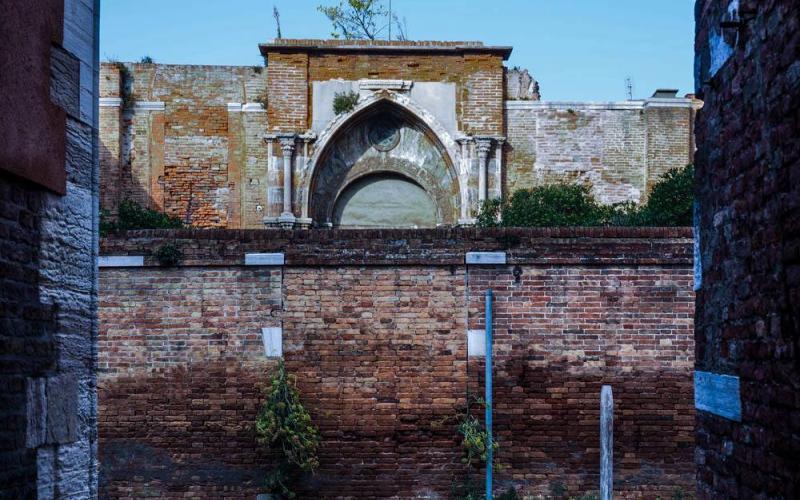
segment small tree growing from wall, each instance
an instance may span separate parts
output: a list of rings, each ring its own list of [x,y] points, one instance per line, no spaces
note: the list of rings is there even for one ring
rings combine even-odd
[[[359,94],[353,91],[348,92],[336,93],[333,102],[333,110],[336,115],[338,115],[352,111],[358,103],[359,99]]]
[[[333,26],[333,31],[330,35],[334,38],[377,40],[383,33],[388,32],[391,39],[391,28],[395,26],[398,39],[402,40],[406,39],[407,25],[405,21],[401,23],[398,16],[389,10],[382,0],[340,0],[337,6],[330,6],[319,5],[317,9],[329,19]]]
[[[293,490],[293,484],[301,475],[313,473],[319,465],[317,452],[320,442],[320,437],[317,429],[314,425],[309,414],[301,402],[294,377],[287,374],[284,362],[281,360],[265,391],[267,398],[262,409],[257,418],[255,427],[259,443],[267,447],[276,457],[277,463],[267,476],[266,483],[269,493],[286,498],[295,498],[296,494]]]

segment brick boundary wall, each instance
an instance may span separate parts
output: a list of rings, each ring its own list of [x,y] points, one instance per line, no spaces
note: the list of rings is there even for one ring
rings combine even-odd
[[[255,445],[252,424],[261,401],[258,386],[266,380],[276,360],[265,357],[260,328],[281,327],[286,364],[298,377],[303,399],[323,434],[320,471],[303,486],[301,497],[449,498],[453,484],[465,480],[454,417],[471,395],[483,393],[483,358],[467,356],[467,329],[482,329],[482,296],[489,285],[495,292],[495,429],[499,439],[497,490],[513,486],[524,494],[573,496],[599,489],[599,387],[610,383],[616,392],[616,483],[619,498],[669,497],[677,490],[693,495],[692,318],[693,314],[691,230],[686,229],[578,228],[574,229],[374,231],[138,231],[103,239],[100,255],[146,255],[144,268],[101,268],[99,380],[101,491],[107,498],[160,497],[254,498],[270,459]],[[149,254],[167,241],[179,247],[187,257],[178,267],[162,268]],[[466,251],[506,251],[507,265],[465,266]],[[244,267],[245,252],[284,252],[284,267]]]

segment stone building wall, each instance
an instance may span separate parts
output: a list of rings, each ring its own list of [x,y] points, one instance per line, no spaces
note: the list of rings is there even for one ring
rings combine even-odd
[[[700,101],[680,98],[655,98],[642,101],[627,101],[612,103],[553,102],[541,101],[506,101],[507,144],[505,148],[506,164],[504,190],[508,195],[518,189],[559,182],[590,183],[597,198],[606,204],[626,201],[643,202],[653,185],[666,171],[692,163],[694,154],[693,121]]]
[[[257,101],[265,95],[267,73],[260,67],[182,66],[139,64],[103,64],[101,79],[101,122],[102,205],[112,211],[126,198],[203,227],[258,227],[262,221],[256,206],[264,204],[267,181],[267,149],[262,136],[267,127],[266,113]]]
[[[698,259],[699,285],[696,319],[696,359],[698,371],[709,373],[708,378],[728,381],[725,397],[697,412],[697,482],[701,498],[797,498],[800,494],[800,328],[800,100],[800,10],[795,0],[734,1],[706,0],[697,2],[697,90],[707,104],[698,116],[697,137],[699,147],[697,164],[699,251]]]
[[[253,498],[270,460],[255,444],[252,424],[262,399],[257,386],[266,381],[276,359],[265,357],[261,328],[282,327],[282,351],[291,372],[297,374],[303,398],[323,436],[320,471],[303,487],[305,496],[393,497],[449,496],[453,482],[465,479],[454,417],[471,394],[482,394],[482,359],[468,356],[467,329],[482,329],[481,301],[487,286],[496,290],[495,430],[501,444],[497,488],[513,486],[528,494],[548,494],[565,487],[571,496],[597,489],[599,469],[598,438],[600,385],[613,384],[617,406],[618,497],[669,496],[677,489],[692,491],[692,282],[690,233],[681,229],[606,229],[499,231],[451,230],[405,231],[142,231],[103,240],[104,256],[143,256],[143,267],[103,267],[101,271],[100,407],[101,491],[111,499],[149,494],[167,499],[186,496]],[[179,267],[159,268],[151,253],[167,240],[177,245],[186,256]],[[508,265],[465,266],[465,252],[504,249]],[[244,255],[255,252],[283,252],[285,264],[274,267],[246,266]]]
[[[0,243],[0,454],[0,499],[92,498],[97,496],[96,393],[95,363],[97,327],[97,230],[98,166],[96,150],[97,44],[99,1],[77,0],[34,0],[18,2],[0,1],[0,88]]]
[[[103,65],[101,112],[102,205],[113,211],[125,197],[166,212],[200,227],[262,228],[266,217],[278,217],[284,210],[284,175],[281,133],[293,136],[291,209],[300,218],[316,212],[306,199],[315,179],[326,174],[314,168],[318,146],[338,117],[331,110],[335,92],[360,91],[362,103],[377,96],[361,88],[362,82],[411,82],[407,96],[417,114],[410,117],[419,129],[443,145],[452,176],[459,180],[456,190],[456,215],[450,223],[471,221],[480,203],[478,149],[473,138],[462,142],[467,133],[491,142],[486,169],[486,195],[490,198],[550,182],[591,182],[598,198],[605,202],[644,201],[650,188],[666,170],[685,166],[692,161],[694,146],[692,137],[694,114],[700,103],[689,99],[653,99],[602,104],[580,103],[551,103],[532,100],[504,101],[504,71],[501,55],[449,53],[299,52],[269,45],[269,68],[148,65]],[[406,174],[420,185],[412,166]],[[392,95],[397,103],[406,97]]]

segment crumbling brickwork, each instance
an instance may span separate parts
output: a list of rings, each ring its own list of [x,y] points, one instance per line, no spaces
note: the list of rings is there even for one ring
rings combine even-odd
[[[267,73],[264,68],[130,64],[122,67],[118,64],[103,64],[101,79],[101,129],[102,205],[113,213],[121,201],[128,199],[178,217],[190,224],[202,227],[257,227],[261,220],[255,205],[266,203],[262,195],[266,182],[267,149],[262,137],[267,129],[267,115],[257,101],[266,95]]]
[[[274,359],[265,358],[260,336],[261,327],[283,327],[283,353],[290,371],[298,376],[303,399],[323,434],[319,474],[302,486],[304,497],[449,497],[453,483],[465,479],[455,420],[470,394],[482,394],[482,361],[467,356],[467,329],[482,328],[481,300],[487,286],[496,290],[496,430],[500,439],[498,489],[514,485],[523,493],[549,495],[562,484],[572,496],[597,489],[600,384],[613,384],[617,403],[618,496],[624,498],[692,491],[692,435],[691,368],[693,364],[691,241],[687,229],[594,229],[529,230],[328,231],[142,231],[103,241],[104,255],[146,255],[144,268],[101,270],[100,428],[103,493],[114,499],[149,494],[167,498],[186,496],[249,498],[259,492],[260,479],[271,461],[256,445],[252,425],[261,400],[257,386],[268,378]],[[493,267],[465,266],[465,251],[507,249],[509,265]],[[159,268],[150,253],[168,240],[185,252],[180,268]],[[245,252],[285,251],[285,267],[242,267]]]
[[[260,46],[268,67],[179,66],[150,64],[110,64],[103,66],[101,110],[102,205],[113,212],[124,198],[169,213],[197,227],[259,228],[284,213],[283,199],[291,197],[290,212],[319,226],[332,222],[315,216],[313,184],[333,172],[325,171],[331,146],[354,126],[366,124],[369,131],[389,101],[440,148],[451,178],[460,178],[454,207],[436,206],[439,212],[449,211],[447,224],[470,224],[484,196],[479,190],[481,173],[485,167],[485,198],[504,197],[518,190],[552,182],[590,182],[602,202],[644,201],[650,188],[665,171],[691,163],[693,155],[692,129],[697,101],[677,98],[602,104],[580,103],[548,103],[538,101],[538,89],[527,74],[503,68],[511,47],[490,47],[478,42],[401,42],[281,39]],[[332,112],[334,97],[343,92],[357,92],[360,103],[376,104],[353,114]],[[394,165],[406,161],[407,171],[423,170],[425,158],[389,157]],[[284,153],[290,156],[290,192],[285,193]],[[510,76],[517,86],[529,81],[526,89],[506,88]],[[486,151],[486,165],[481,165],[478,141]],[[374,166],[364,174],[382,170]],[[411,181],[425,184],[412,174]]]
[[[522,188],[562,182],[588,183],[599,201],[606,203],[615,203],[627,201],[644,202],[653,185],[666,171],[692,164],[694,154],[693,127],[695,111],[702,103],[691,99],[673,98],[611,103],[556,103],[521,101],[506,102],[506,121],[508,141],[505,151],[507,165],[505,184],[507,194]]]
[[[697,413],[697,482],[701,498],[797,498],[800,494],[800,334],[800,130],[800,11],[795,0],[735,1],[707,0],[697,2],[697,90],[707,104],[698,116],[697,139],[699,147],[697,160],[698,216],[702,280],[698,296],[696,319],[696,369],[739,377],[742,421],[730,420],[703,410]]]

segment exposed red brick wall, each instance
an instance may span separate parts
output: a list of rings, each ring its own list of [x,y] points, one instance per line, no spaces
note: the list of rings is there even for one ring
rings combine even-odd
[[[495,458],[502,467],[497,478],[523,487],[525,491],[551,497],[554,485],[561,483],[572,496],[599,488],[599,393],[604,383],[613,386],[615,405],[615,493],[623,497],[670,498],[678,488],[690,496],[694,489],[693,446],[694,413],[692,402],[693,327],[692,276],[687,267],[635,266],[522,266],[517,280],[513,266],[469,268],[469,328],[484,329],[485,290],[492,288],[494,295],[495,428],[501,447]],[[484,364],[483,359],[470,358],[470,393],[483,396]]]
[[[276,53],[270,55],[268,63],[267,90],[267,119],[270,129],[276,131],[302,133],[308,129],[309,104],[309,91],[308,75],[309,55],[293,53],[285,54]]]
[[[580,229],[511,231],[387,231],[237,232],[143,231],[103,241],[103,254],[141,253],[172,240],[187,254],[186,267],[172,268],[104,269],[101,278],[100,398],[101,478],[104,494],[114,498],[152,493],[158,496],[252,497],[270,460],[256,447],[252,426],[260,399],[254,386],[266,380],[273,362],[263,357],[260,327],[283,325],[283,348],[289,369],[298,376],[303,398],[323,434],[320,472],[304,488],[305,496],[408,497],[435,494],[449,496],[452,483],[465,476],[453,416],[465,404],[468,390],[481,393],[480,362],[466,359],[466,329],[480,327],[480,302],[487,285],[497,289],[496,416],[500,442],[498,486],[514,485],[528,493],[548,493],[560,481],[574,494],[597,489],[599,387],[611,382],[617,396],[617,449],[620,497],[691,488],[691,397],[692,336],[691,247],[684,229],[654,230]],[[495,249],[508,246],[510,265],[488,268],[464,267],[464,249]],[[243,252],[285,250],[287,265],[282,268],[241,268]],[[522,268],[521,282],[516,284],[513,269]]]
[[[706,0],[697,2],[698,93],[706,103],[697,120],[697,175],[702,272],[702,287],[698,294],[696,323],[697,369],[740,377],[742,415],[739,423],[705,412],[698,412],[697,446],[698,488],[702,498],[800,498],[800,246],[800,39],[800,11],[796,0],[740,0],[737,15],[731,17],[732,2]],[[720,21],[743,20],[741,29],[721,30]]]
[[[403,79],[427,82],[448,82],[457,84],[456,99],[458,125],[464,133],[481,135],[503,135],[503,95],[504,89],[502,56],[495,55],[450,54],[446,55],[409,53],[388,55],[367,53],[354,54],[339,53],[319,53],[308,58],[308,87],[305,92],[310,92],[310,83],[314,81],[376,79]],[[270,54],[270,71],[272,71],[272,58],[279,56]],[[311,111],[309,106],[309,120]]]

